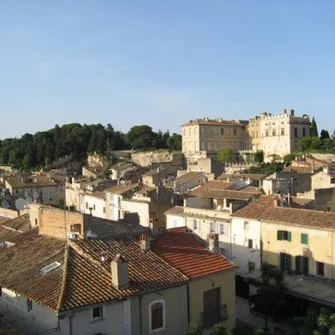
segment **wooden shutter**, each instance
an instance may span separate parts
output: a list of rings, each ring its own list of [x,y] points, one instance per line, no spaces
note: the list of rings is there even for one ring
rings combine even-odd
[[[302,256],[296,256],[295,259],[295,271],[296,275],[301,275],[302,273]]]
[[[308,244],[308,234],[302,233],[301,236],[301,244]]]
[[[285,255],[284,253],[280,253],[280,269],[281,271],[285,271]]]
[[[155,303],[151,308],[151,329],[153,330],[158,329],[163,327],[163,307],[162,303]]]
[[[289,274],[291,271],[291,255],[287,254],[285,254],[285,269]]]
[[[287,232],[287,241],[292,241],[292,233],[291,232]]]
[[[309,272],[309,261],[308,257],[303,257],[303,274],[306,276],[308,276]]]
[[[283,238],[282,234],[283,235],[282,233],[284,233],[280,230],[278,230],[277,233],[277,240],[282,240]]]

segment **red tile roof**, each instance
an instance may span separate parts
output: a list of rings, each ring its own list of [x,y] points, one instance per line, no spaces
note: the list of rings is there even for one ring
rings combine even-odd
[[[194,279],[224,271],[234,269],[236,266],[223,256],[219,254],[215,254],[207,250],[205,244],[194,234],[186,230],[186,228],[174,228],[165,231],[163,235],[156,236],[154,241],[152,243],[152,251],[181,272],[185,274],[189,279]]]

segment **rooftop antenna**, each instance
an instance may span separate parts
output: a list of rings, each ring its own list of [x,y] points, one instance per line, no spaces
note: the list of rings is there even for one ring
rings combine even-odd
[[[23,198],[19,198],[15,201],[15,205],[19,213],[19,217],[20,215],[20,211],[21,211],[26,208],[28,204],[27,205],[27,201]]]

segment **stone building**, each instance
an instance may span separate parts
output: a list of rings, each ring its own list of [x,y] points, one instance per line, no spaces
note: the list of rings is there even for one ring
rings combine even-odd
[[[285,110],[280,114],[273,114],[265,112],[247,121],[241,120],[230,120],[218,119],[212,120],[207,118],[192,120],[182,125],[182,148],[183,152],[189,161],[196,160],[202,157],[209,157],[214,156],[217,150],[223,147],[227,148],[231,148],[236,151],[254,151],[263,150],[266,157],[274,154],[282,157],[300,148],[300,138],[310,136],[310,120],[307,115],[299,116],[295,116],[293,109],[289,113]]]

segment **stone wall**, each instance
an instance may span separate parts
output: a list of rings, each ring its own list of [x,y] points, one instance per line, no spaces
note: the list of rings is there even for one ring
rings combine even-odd
[[[177,166],[183,166],[184,164],[184,158],[183,154],[179,153],[171,153],[167,150],[157,150],[159,151],[140,152],[132,153],[131,156],[131,161],[136,164],[143,167],[151,166],[151,164],[156,163],[162,163],[171,162],[172,165]]]
[[[97,154],[90,154],[89,156],[88,154],[87,163],[88,161],[88,166],[103,166],[103,161],[101,157]]]
[[[15,218],[22,215],[29,213],[29,210],[27,209],[23,209],[25,210],[20,211],[20,214],[17,210],[13,210],[5,208],[0,208],[0,216],[2,216],[11,218]]]
[[[335,154],[321,154],[313,153],[312,156],[317,159],[326,161],[331,162],[335,161]]]
[[[39,209],[39,230],[40,234],[45,235],[52,236],[58,238],[65,239],[70,231],[71,233],[71,225],[76,224],[80,224],[82,234],[84,231],[84,215],[81,213],[66,211],[59,209],[51,207],[41,206]]]

